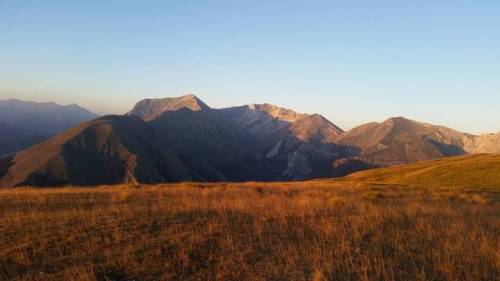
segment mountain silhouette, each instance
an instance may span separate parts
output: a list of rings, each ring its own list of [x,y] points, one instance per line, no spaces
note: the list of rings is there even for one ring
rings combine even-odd
[[[44,142],[31,147],[1,162],[0,186],[19,186],[26,185],[39,186],[90,185],[128,183],[151,183],[189,181],[281,181],[343,176],[359,170],[479,152],[493,152],[498,148],[497,135],[479,136],[463,133],[444,127],[418,122],[401,117],[391,118],[381,123],[369,123],[346,132],[319,114],[306,114],[268,104],[255,104],[219,109],[211,108],[193,94],[176,98],[148,99],[138,102],[131,111],[122,116],[105,116],[76,126]]]
[[[48,103],[40,103],[12,99],[0,101],[0,156],[14,153],[49,138],[82,122],[94,119],[98,116],[75,104],[65,106],[50,102]]]

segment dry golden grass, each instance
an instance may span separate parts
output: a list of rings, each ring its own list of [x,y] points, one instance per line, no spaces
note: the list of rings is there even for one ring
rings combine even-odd
[[[407,164],[377,169],[368,170],[352,174],[337,181],[348,181],[387,184],[422,185],[427,187],[432,186],[467,187],[475,189],[493,189],[500,190],[500,154],[478,154],[453,157],[447,157],[433,160],[423,161]]]
[[[135,187],[122,186],[93,188],[33,189],[16,189],[0,191],[0,280],[369,280],[497,280],[500,275],[500,200],[497,191],[484,191],[383,187],[347,187],[325,181],[290,184],[188,184]]]

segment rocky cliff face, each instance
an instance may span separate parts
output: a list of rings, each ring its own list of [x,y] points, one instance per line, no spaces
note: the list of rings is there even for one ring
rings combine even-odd
[[[298,180],[314,178],[342,176],[359,170],[471,153],[488,152],[499,152],[499,134],[478,136],[463,133],[447,128],[419,122],[399,117],[389,119],[381,123],[369,123],[345,132],[319,114],[305,114],[267,104],[257,104],[221,109],[212,109],[192,94],[181,97],[140,101],[129,113],[123,116],[107,116],[82,124],[40,144],[18,153],[15,157],[0,161],[0,187],[27,185],[41,186],[110,184],[128,182],[152,183],[186,181],[249,181]]]
[[[461,132],[444,127],[415,121],[400,117],[391,118],[381,123],[369,123],[353,129],[343,135],[339,142],[360,148],[361,150],[359,157],[368,163],[387,166],[458,155],[482,153],[498,153],[500,150],[500,141],[499,134],[491,134],[478,136]]]
[[[150,121],[159,117],[164,113],[174,111],[185,108],[193,111],[206,110],[210,108],[195,96],[193,95],[188,95],[177,98],[149,99],[143,100],[137,103],[131,111],[126,114],[136,116],[146,121]]]
[[[20,153],[10,162],[8,170],[0,181],[1,186],[37,185],[43,186],[73,184],[80,185],[110,184],[125,182],[141,182],[150,183],[188,180],[197,181],[227,181],[304,179],[331,175],[331,162],[335,159],[345,157],[349,151],[332,142],[343,133],[340,129],[319,115],[300,114],[293,111],[269,105],[254,105],[224,109],[212,109],[196,97],[189,95],[182,97],[140,101],[126,116],[108,116],[83,124],[41,144]],[[35,163],[31,159],[40,160]]]
[[[355,152],[347,146],[338,144],[337,141],[343,133],[341,129],[319,114],[305,114],[267,104],[253,104],[245,106],[229,108],[220,110],[220,116],[231,123],[232,127],[242,135],[254,138],[257,146],[253,153],[257,155],[278,169],[276,179],[302,179],[318,177],[332,176],[332,161],[340,158],[353,156]]]
[[[343,133],[343,130],[338,127],[322,116],[318,114],[312,114],[297,113],[289,109],[282,108],[267,104],[250,104],[252,105],[224,109],[220,110],[222,116],[228,120],[232,120],[237,129],[245,133],[251,134],[261,139],[265,138],[270,135],[278,133],[288,134],[295,137],[300,140],[306,142],[315,139],[320,142],[327,143],[335,143]]]
[[[463,139],[465,134],[444,127],[432,125],[411,120],[401,117],[391,118],[381,123],[370,123],[353,129],[342,136],[341,142],[350,145],[361,148],[359,158],[369,163],[384,166],[399,164],[465,154]]]
[[[495,134],[484,134],[476,136],[471,136],[464,139],[464,149],[468,152],[472,154],[485,153],[500,153],[500,133]]]

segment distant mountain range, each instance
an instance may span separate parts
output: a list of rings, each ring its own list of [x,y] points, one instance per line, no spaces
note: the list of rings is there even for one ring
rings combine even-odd
[[[487,134],[478,136],[457,131],[441,126],[432,125],[411,120],[401,117],[395,118],[391,118],[381,123],[370,123],[354,128],[342,136],[341,143],[352,145],[361,149],[358,158],[366,162],[382,166],[387,166],[458,155],[484,153],[500,153],[500,134]]]
[[[500,153],[500,134],[477,136],[456,131],[447,128],[409,120],[401,117],[391,118],[381,123],[370,123],[345,132],[320,114],[303,114],[268,104],[256,104],[220,109],[212,109],[193,94],[177,98],[149,99],[141,101],[128,113],[122,116],[105,116],[76,126],[46,141],[22,151],[0,163],[0,185],[4,187],[25,185],[42,186],[114,184],[121,183],[151,183],[185,181],[258,181],[301,180],[314,178],[343,176],[359,170],[451,156],[478,153]]]
[[[0,101],[0,156],[14,153],[47,139],[84,121],[88,121],[97,118],[96,115],[74,104],[65,106],[54,103],[41,103],[22,101],[14,99]]]

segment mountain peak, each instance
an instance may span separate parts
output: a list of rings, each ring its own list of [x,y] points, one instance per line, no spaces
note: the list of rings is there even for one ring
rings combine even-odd
[[[145,99],[137,103],[131,111],[126,114],[136,116],[146,121],[152,120],[160,116],[165,112],[172,111],[176,111],[185,108],[194,111],[207,110],[211,108],[193,94],[188,94],[183,96],[171,98],[165,98]]]
[[[266,113],[276,119],[283,121],[290,122],[294,122],[303,117],[309,116],[307,115],[309,114],[298,113],[290,109],[288,109],[280,107],[267,103],[260,104],[256,104],[252,103],[252,104],[248,105],[248,108],[255,111],[258,111]]]
[[[423,123],[400,116],[396,116],[398,117],[392,117],[382,122],[380,125],[385,128],[390,128],[393,130],[402,130],[411,131],[415,129],[416,128],[427,127],[431,124],[427,124]]]
[[[394,116],[396,117],[391,117],[384,121],[383,123],[418,123],[418,122],[407,118],[402,116]]]

